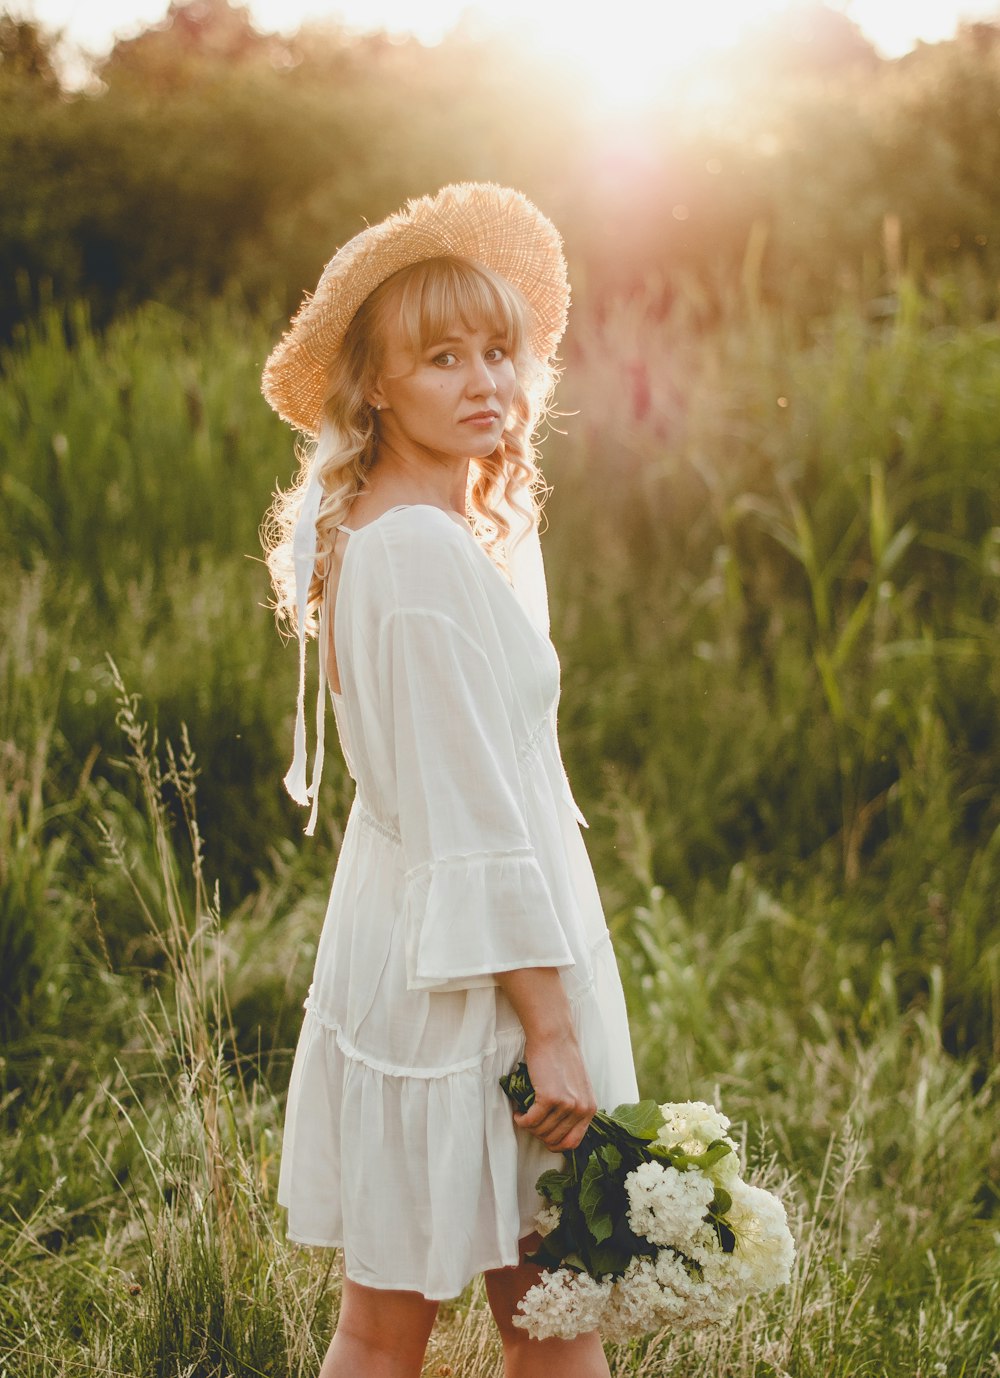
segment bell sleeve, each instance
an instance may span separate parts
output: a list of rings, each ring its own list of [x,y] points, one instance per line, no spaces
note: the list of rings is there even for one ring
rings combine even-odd
[[[408,988],[413,990],[450,991],[496,984],[496,973],[536,966],[563,968],[574,962],[528,831],[517,749],[512,730],[507,686],[502,686],[473,618],[461,621],[436,607],[397,607],[384,619],[380,637],[380,683],[389,697],[401,840],[406,867],[404,899]]]

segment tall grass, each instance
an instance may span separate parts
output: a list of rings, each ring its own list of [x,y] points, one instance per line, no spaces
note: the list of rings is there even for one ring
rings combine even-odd
[[[800,1246],[793,1284],[722,1330],[620,1346],[611,1356],[615,1375],[976,1375],[994,1374],[998,1338],[996,1069],[1000,1040],[996,618],[1000,564],[995,397],[1000,354],[994,325],[947,325],[939,299],[901,281],[876,315],[855,302],[804,337],[753,301],[747,299],[720,328],[702,329],[693,298],[664,313],[656,294],[577,321],[568,349],[565,436],[550,436],[551,528],[545,537],[557,640],[565,669],[560,733],[619,953],[644,1091],[720,1100],[742,1137],[748,1168],[787,1199]],[[0,928],[4,1046],[0,1087],[0,1374],[307,1375],[317,1367],[338,1301],[337,1259],[288,1246],[274,1198],[284,1086],[349,791],[344,771],[328,770],[322,836],[303,846],[277,788],[287,752],[294,660],[271,631],[253,533],[273,483],[291,471],[290,442],[257,398],[257,369],[271,331],[221,306],[194,320],[153,308],[93,336],[83,315],[47,318],[5,365],[0,401],[6,599],[0,605]],[[501,1368],[480,1286],[443,1308],[425,1371],[485,1378]]]
[[[128,1013],[123,1046],[102,1046],[91,1068],[98,1085],[82,1086],[65,1100],[36,1084],[11,1095],[8,1110],[18,1109],[2,1182],[10,1214],[4,1233],[4,1315],[10,1371],[29,1375],[81,1369],[124,1374],[190,1374],[295,1372],[317,1363],[334,1296],[333,1260],[296,1255],[280,1236],[271,1196],[278,1118],[277,1099],[238,1051],[227,972],[245,949],[243,934],[227,932],[205,878],[194,796],[195,764],[186,740],[177,754],[167,742],[163,763],[131,697],[114,671],[120,727],[139,802],[124,833],[122,817],[104,811],[95,818],[110,860],[143,917],[153,950],[145,981],[124,983],[105,972],[105,996]],[[84,1160],[85,1205],[69,1204],[83,1186],[64,1171],[54,1172],[43,1193],[31,1199],[46,1166],[37,1162],[39,1138],[47,1143],[50,1170]],[[54,1293],[64,1303],[58,1344],[49,1313]],[[187,841],[177,845],[170,806],[178,807]]]
[[[569,681],[564,737],[586,744],[579,757],[591,795],[606,797],[609,784],[653,817],[652,866],[661,882],[687,896],[701,877],[720,884],[737,857],[779,884],[827,881],[832,904],[843,896],[856,902],[866,942],[893,941],[901,959],[905,997],[926,995],[926,971],[936,963],[944,970],[948,1043],[995,1057],[998,980],[995,899],[999,893],[1000,798],[997,794],[1000,574],[999,442],[987,399],[1000,384],[1000,330],[992,323],[951,331],[936,324],[936,304],[902,282],[895,316],[873,323],[852,306],[799,341],[780,318],[758,313],[706,338],[681,311],[662,319],[651,303],[629,302],[578,338],[576,366],[590,385],[576,430],[558,451],[550,544]],[[630,388],[607,361],[626,360]]]

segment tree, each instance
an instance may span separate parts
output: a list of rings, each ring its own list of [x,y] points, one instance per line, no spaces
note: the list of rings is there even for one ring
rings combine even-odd
[[[742,70],[754,72],[761,80],[786,82],[814,81],[818,78],[834,78],[859,71],[872,73],[882,64],[877,51],[856,23],[843,13],[817,0],[811,3],[794,5],[754,27],[735,49],[736,62]]]
[[[282,67],[289,64],[289,47],[278,35],[260,33],[253,25],[247,8],[221,0],[173,0],[163,20],[130,39],[119,39],[98,69],[101,78],[109,88],[126,84],[138,85],[152,94],[162,94],[225,72],[230,75],[253,65]]]
[[[59,93],[59,83],[54,60],[54,50],[59,38],[31,20],[19,19],[5,13],[0,13],[0,79],[29,83],[36,88],[55,94]]]

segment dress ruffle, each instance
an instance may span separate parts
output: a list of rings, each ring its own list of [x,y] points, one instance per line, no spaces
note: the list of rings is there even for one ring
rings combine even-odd
[[[499,1078],[514,1067],[524,1054],[524,1034],[518,1026],[498,1033],[479,1055],[448,1066],[431,1068],[387,1063],[352,1044],[342,1029],[309,998],[290,1083],[277,1199],[288,1209],[288,1238],[303,1244],[344,1248],[346,1275],[365,1286],[416,1291],[437,1300],[458,1296],[476,1273],[518,1262],[517,1241],[532,1232],[541,1203],[534,1188],[539,1174],[563,1160],[513,1123],[510,1104],[499,1088]],[[595,985],[570,1002],[584,1054],[599,1097],[605,1099],[631,1068],[618,1066],[600,1013],[620,990],[612,949],[607,941],[592,953]]]
[[[520,852],[459,856],[429,863],[406,874],[405,913],[408,989],[445,991],[496,985],[496,973],[530,967],[570,967],[574,960],[536,856],[531,848]]]

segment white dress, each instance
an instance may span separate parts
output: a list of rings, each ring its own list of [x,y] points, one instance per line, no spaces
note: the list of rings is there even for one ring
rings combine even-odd
[[[536,629],[512,589],[470,532],[437,507],[419,504],[395,508],[349,535],[333,617],[341,694],[333,696],[341,745],[356,788],[332,887],[290,1080],[277,1198],[288,1210],[288,1238],[307,1244],[343,1247],[346,1276],[368,1287],[413,1290],[435,1300],[457,1296],[477,1272],[518,1262],[517,1240],[531,1232],[540,1202],[533,1186],[539,1174],[562,1160],[511,1121],[512,1109],[497,1081],[523,1056],[524,1033],[493,973],[534,966],[557,967],[566,990],[599,1105],[609,1107],[638,1096],[622,991],[601,903],[555,738],[560,665],[551,642]]]

